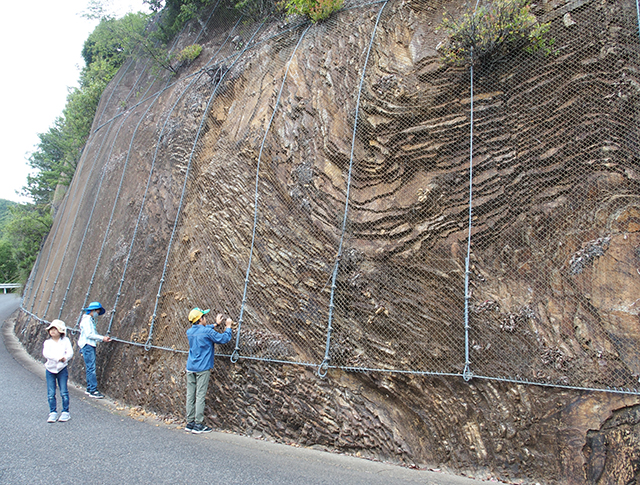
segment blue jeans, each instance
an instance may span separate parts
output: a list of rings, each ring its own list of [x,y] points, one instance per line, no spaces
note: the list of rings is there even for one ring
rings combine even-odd
[[[68,381],[68,368],[66,367],[56,374],[46,370],[47,394],[50,412],[57,412],[56,391],[56,382],[59,388],[62,401],[62,412],[69,412],[69,395],[67,383]]]
[[[97,382],[95,362],[96,360],[96,349],[92,345],[86,344],[81,350],[85,363],[86,373],[87,391],[91,393],[97,391]]]

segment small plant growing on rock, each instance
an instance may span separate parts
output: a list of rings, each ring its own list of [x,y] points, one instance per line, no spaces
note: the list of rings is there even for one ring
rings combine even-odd
[[[550,54],[553,40],[547,37],[551,23],[539,23],[531,11],[530,0],[496,0],[482,4],[476,9],[468,3],[465,12],[460,18],[455,18],[446,11],[442,22],[436,30],[444,30],[449,36],[449,43],[441,48],[444,62],[457,65],[474,64],[490,58],[494,60],[518,49],[523,49],[528,52],[540,51],[546,54]]]
[[[341,9],[343,5],[343,0],[287,0],[285,8],[288,15],[303,15],[307,16],[315,23],[326,19],[333,13]]]
[[[195,44],[188,46],[181,50],[176,59],[180,62],[190,62],[194,60],[201,54],[202,50],[202,46],[198,44]]]

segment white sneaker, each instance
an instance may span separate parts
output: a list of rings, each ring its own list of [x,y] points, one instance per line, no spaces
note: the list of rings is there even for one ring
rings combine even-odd
[[[48,423],[53,423],[57,421],[58,415],[56,412],[51,412],[47,420]]]
[[[68,412],[62,412],[58,420],[60,422],[65,422],[69,420],[70,420],[70,413]]]

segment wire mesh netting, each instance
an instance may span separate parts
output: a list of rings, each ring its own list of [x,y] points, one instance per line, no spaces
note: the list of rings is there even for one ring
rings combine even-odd
[[[205,46],[197,64],[171,79],[158,74],[140,59],[127,63],[104,93],[94,127],[69,190],[24,291],[23,311],[41,320],[62,318],[75,323],[89,300],[100,300],[109,311],[100,329],[124,343],[186,352],[187,311],[197,305],[236,319],[234,340],[221,351],[226,356],[317,366],[321,375],[331,368],[478,377],[550,385],[637,393],[640,359],[636,350],[640,204],[638,188],[639,39],[637,5],[628,1],[592,1],[543,2],[531,9],[540,22],[549,22],[554,51],[547,55],[520,50],[469,65],[443,65],[440,49],[447,36],[438,29],[444,9],[460,17],[471,7],[452,2],[355,3],[319,25],[293,21],[253,22],[211,9],[179,35],[175,50],[197,42]]]

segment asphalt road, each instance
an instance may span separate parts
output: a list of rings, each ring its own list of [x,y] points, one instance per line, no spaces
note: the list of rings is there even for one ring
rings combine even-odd
[[[396,484],[469,485],[480,481],[428,471],[415,470],[341,455],[271,443],[225,433],[189,434],[174,426],[160,425],[133,419],[122,413],[108,400],[98,401],[88,397],[78,388],[70,385],[70,422],[47,424],[48,408],[43,365],[28,356],[13,334],[12,324],[4,324],[2,329],[3,343],[0,347],[0,461],[0,484],[20,485],[55,484],[236,484],[251,485],[276,484],[319,485],[324,484],[383,485]],[[0,294],[0,323],[4,322],[20,305],[18,296]]]

